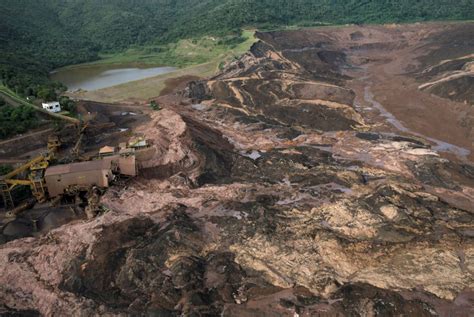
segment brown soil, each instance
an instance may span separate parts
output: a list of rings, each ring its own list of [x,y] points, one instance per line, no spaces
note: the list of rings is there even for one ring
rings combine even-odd
[[[438,123],[427,108],[444,116],[443,102],[452,110],[442,123],[461,139],[467,128],[454,119],[466,105],[432,96],[416,88],[426,81],[419,71],[459,53],[449,47],[442,53],[435,53],[450,34],[457,34],[457,41],[470,36],[465,24],[419,24],[415,25],[332,28],[257,34],[261,40],[246,55],[226,66],[222,73],[211,79],[189,83],[183,91],[159,97],[158,101],[165,109],[145,114],[145,106],[134,106],[144,117],[128,124],[153,143],[141,161],[141,176],[109,189],[101,201],[111,211],[89,221],[77,220],[43,235],[15,240],[0,246],[0,298],[5,314],[80,315],[236,316],[466,316],[473,315],[474,263],[474,168],[463,150],[434,139],[469,148],[468,144],[430,126]],[[99,122],[112,122],[121,125],[129,121],[115,115],[115,106],[92,103],[83,106]],[[415,106],[425,116],[413,116]],[[438,47],[433,43],[435,34],[440,40]],[[447,152],[453,159],[441,158]],[[432,76],[450,76],[444,72]],[[23,229],[24,222],[13,228]]]
[[[454,59],[474,50],[474,43],[467,41],[471,45],[455,51],[450,50],[455,41],[460,41],[474,37],[474,28],[471,24],[461,25],[462,33],[452,25],[429,24],[424,26],[384,27],[376,27],[360,29],[364,37],[358,41],[342,42],[343,47],[354,47],[371,44],[376,49],[349,49],[347,54],[351,60],[355,61],[354,65],[363,68],[359,70],[348,70],[348,74],[355,78],[350,85],[359,97],[359,103],[363,108],[368,103],[363,99],[365,87],[370,86],[375,99],[379,102],[407,128],[412,131],[471,150],[470,160],[474,160],[474,99],[470,98],[463,102],[459,102],[436,96],[418,89],[420,85],[418,74],[430,65],[435,65],[443,61],[434,53],[446,50],[451,52],[443,55],[444,59]],[[440,34],[453,34],[449,41],[437,43]],[[452,99],[457,99],[455,95],[451,95]],[[384,46],[376,46],[382,42]],[[361,77],[368,77],[361,81]]]
[[[182,76],[184,77],[172,78],[171,78],[165,81],[165,88],[161,91],[160,96],[163,96],[168,95],[177,91],[181,91],[182,90],[186,87],[189,82],[200,79],[196,76]]]

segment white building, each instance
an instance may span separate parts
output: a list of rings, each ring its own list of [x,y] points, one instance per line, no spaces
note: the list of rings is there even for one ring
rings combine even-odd
[[[50,112],[56,113],[61,112],[61,107],[59,102],[51,102],[47,103],[42,103],[42,108]]]

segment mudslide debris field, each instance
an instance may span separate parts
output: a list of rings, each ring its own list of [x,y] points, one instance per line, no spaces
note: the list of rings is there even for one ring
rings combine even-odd
[[[152,152],[139,177],[109,190],[101,200],[111,211],[91,221],[74,221],[40,237],[19,239],[0,246],[0,300],[6,313],[37,315],[78,316],[105,315],[196,316],[464,316],[474,315],[474,200],[472,63],[474,59],[474,23],[427,24],[324,28],[279,32],[257,33],[259,40],[248,53],[228,65],[217,77],[190,83],[185,90],[172,92],[157,99],[163,110],[150,113],[151,119],[135,130],[153,141]]]

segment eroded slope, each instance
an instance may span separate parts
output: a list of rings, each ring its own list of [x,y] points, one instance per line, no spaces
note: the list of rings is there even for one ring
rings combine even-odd
[[[92,221],[71,223],[41,238],[17,240],[1,247],[0,298],[7,311],[37,312],[46,315],[163,315],[225,316],[404,315],[420,316],[473,314],[474,254],[473,234],[474,168],[461,152],[453,161],[441,157],[430,140],[402,131],[395,131],[380,117],[381,126],[371,124],[375,117],[359,110],[357,78],[349,75],[361,69],[343,40],[358,41],[365,38],[364,33],[383,32],[377,27],[360,30],[314,30],[257,34],[261,40],[242,58],[227,66],[223,73],[207,81],[192,83],[185,92],[162,97],[160,102],[166,109],[152,114],[152,120],[138,130],[153,142],[140,178],[132,180],[124,187],[111,188],[102,201],[112,211]]]

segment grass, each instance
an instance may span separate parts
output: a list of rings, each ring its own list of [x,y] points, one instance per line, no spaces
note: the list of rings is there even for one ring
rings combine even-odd
[[[205,37],[198,39],[188,39],[164,46],[151,46],[130,49],[124,52],[112,55],[104,55],[101,60],[95,62],[71,67],[78,67],[94,65],[119,64],[157,66],[169,66],[180,67],[176,71],[166,74],[102,89],[96,91],[72,93],[71,96],[75,98],[105,102],[136,101],[140,101],[158,96],[165,86],[165,82],[169,79],[187,76],[208,77],[217,73],[221,65],[239,57],[246,52],[256,40],[254,36],[255,30],[245,30],[242,34],[244,41],[234,45],[223,43],[222,39],[210,37]]]
[[[255,42],[253,30],[245,30],[242,34],[244,41],[235,45],[229,45],[222,42],[222,39],[207,36],[199,39],[186,39],[173,43],[161,46],[149,46],[132,48],[123,52],[109,55],[105,54],[101,56],[102,59],[89,64],[117,64],[132,63],[159,66],[167,66],[184,67],[206,63],[218,58],[229,55],[239,55],[248,50],[251,45]]]

